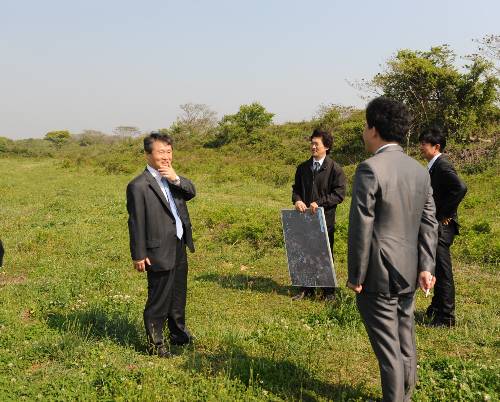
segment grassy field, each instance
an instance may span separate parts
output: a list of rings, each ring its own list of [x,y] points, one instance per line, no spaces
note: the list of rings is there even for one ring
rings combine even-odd
[[[367,400],[381,397],[377,364],[350,293],[342,287],[333,306],[317,300],[292,303],[279,217],[280,208],[291,207],[290,187],[295,161],[266,168],[267,158],[256,155],[243,158],[213,149],[200,149],[196,152],[176,152],[177,172],[193,179],[199,194],[189,203],[197,252],[189,255],[190,268],[187,321],[198,341],[191,347],[173,350],[176,356],[166,361],[146,355],[142,316],[146,292],[145,276],[134,271],[129,258],[125,186],[144,166],[139,155],[132,162],[132,170],[124,174],[112,174],[114,169],[57,158],[0,157],[0,235],[7,252],[0,278],[0,400],[205,400],[209,401],[294,400]],[[420,381],[413,400],[419,401],[499,400],[500,391],[499,244],[498,203],[500,182],[496,166],[479,173],[463,175],[470,191],[460,210],[463,233],[453,246],[457,292],[457,327],[452,330],[429,328],[421,318],[428,302],[419,291],[417,302],[417,335]],[[346,280],[346,255],[347,217],[350,198],[339,207],[335,249],[337,274],[342,285]],[[345,167],[352,174],[354,166]]]

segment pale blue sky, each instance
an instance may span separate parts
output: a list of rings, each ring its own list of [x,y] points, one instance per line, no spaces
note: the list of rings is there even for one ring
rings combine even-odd
[[[132,125],[144,130],[168,127],[180,112],[178,105],[188,102],[207,104],[220,115],[236,112],[240,104],[258,101],[275,114],[275,122],[310,119],[321,103],[361,106],[365,103],[345,81],[372,77],[389,57],[402,48],[425,50],[446,42],[461,56],[475,50],[472,39],[500,32],[500,2],[481,0],[360,1],[226,0],[198,1],[58,0],[30,1],[0,0],[0,135],[12,138],[41,137],[49,130],[68,129],[75,134],[87,128],[109,132],[118,125]]]

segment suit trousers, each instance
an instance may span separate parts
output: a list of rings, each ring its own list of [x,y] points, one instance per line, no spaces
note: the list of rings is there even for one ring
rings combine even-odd
[[[363,292],[357,295],[357,304],[374,352],[378,360],[381,378],[383,397],[384,402],[395,402],[410,401],[416,382],[416,351],[414,313],[415,299],[415,292],[398,295],[386,295],[378,293],[367,293]]]
[[[446,321],[455,321],[455,288],[452,267],[450,248],[453,242],[456,232],[455,222],[452,221],[449,225],[444,225],[439,222],[438,237],[438,243],[436,255],[436,265],[435,269],[436,283],[434,289],[434,296],[428,310],[428,316],[434,315],[436,319]]]
[[[327,228],[328,235],[330,248],[332,253],[332,258],[334,258],[334,252],[333,248],[334,244],[334,240],[335,226],[332,226]],[[322,287],[323,294],[324,296],[331,295],[335,294],[335,288],[333,287],[324,287],[323,289]],[[299,291],[303,292],[308,295],[313,295],[314,293],[314,287],[301,287]]]
[[[176,344],[184,344],[190,342],[191,336],[185,325],[185,311],[187,292],[187,274],[188,270],[186,250],[184,240],[177,240],[176,255],[176,262],[173,270],[156,272],[150,271],[147,272],[148,287],[148,296],[143,314],[145,327],[149,345],[158,347],[164,344],[163,331],[167,322],[170,334],[170,342]]]

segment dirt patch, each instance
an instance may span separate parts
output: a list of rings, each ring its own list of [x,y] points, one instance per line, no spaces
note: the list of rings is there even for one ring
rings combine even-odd
[[[8,285],[13,285],[22,284],[26,282],[27,278],[25,275],[9,275],[5,273],[1,273],[3,274],[0,274],[0,287]]]
[[[29,374],[33,374],[43,369],[49,365],[50,363],[50,361],[45,361],[47,362],[41,362],[32,364],[27,370],[27,371]]]
[[[30,321],[32,320],[33,312],[32,310],[27,309],[23,311],[21,315],[22,320],[26,322],[26,321]]]

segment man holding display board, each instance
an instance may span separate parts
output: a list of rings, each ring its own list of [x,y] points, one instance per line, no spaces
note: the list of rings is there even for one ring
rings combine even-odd
[[[319,207],[323,207],[325,216],[330,247],[333,255],[333,250],[336,206],[344,200],[346,188],[346,180],[342,167],[329,156],[333,141],[332,135],[328,132],[315,129],[310,138],[311,158],[299,165],[296,171],[294,183],[292,187],[292,201],[297,211],[305,214],[308,209],[310,213],[315,214]],[[311,287],[301,287],[300,293],[292,298],[299,301],[304,298],[313,296],[315,288]],[[323,288],[323,297],[327,300],[334,300],[334,288]]]

